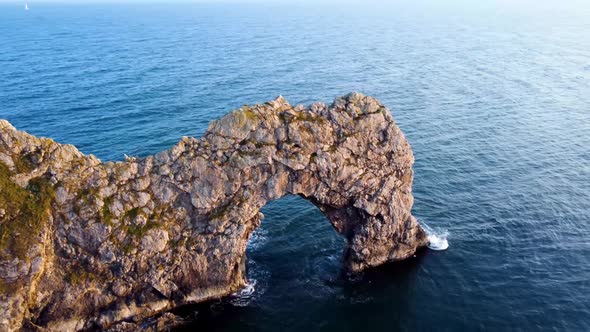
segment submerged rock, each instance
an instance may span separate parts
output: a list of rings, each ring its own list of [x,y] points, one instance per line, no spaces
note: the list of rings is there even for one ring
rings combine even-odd
[[[0,330],[35,329],[70,331],[95,328],[121,330],[135,326],[151,316],[178,306],[226,296],[246,285],[245,252],[248,239],[263,217],[259,210],[269,201],[291,194],[300,195],[314,203],[347,241],[343,262],[345,269],[353,273],[391,261],[407,258],[427,243],[426,235],[411,214],[412,203],[413,156],[410,146],[387,109],[373,98],[354,93],[336,99],[330,107],[318,102],[307,107],[290,105],[281,97],[262,105],[245,106],[212,123],[201,139],[185,138],[168,150],[143,158],[126,158],[125,162],[100,162],[97,158],[80,153],[76,148],[18,131],[6,121],[0,121]]]

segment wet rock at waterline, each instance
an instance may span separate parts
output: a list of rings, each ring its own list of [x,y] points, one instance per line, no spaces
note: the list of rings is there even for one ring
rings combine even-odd
[[[170,149],[145,158],[128,158],[123,162],[102,162],[93,156],[81,154],[73,145],[64,145],[18,131],[6,121],[0,122],[0,330],[46,328],[50,330],[71,331],[92,328],[112,328],[120,330],[159,313],[184,304],[199,302],[231,294],[246,285],[245,252],[248,239],[263,217],[259,210],[269,201],[291,194],[300,195],[314,203],[347,241],[343,262],[345,269],[354,272],[411,256],[429,241],[411,212],[412,203],[413,156],[410,146],[387,109],[373,98],[353,93],[336,99],[331,106],[318,103],[307,106],[291,106],[282,97],[261,105],[245,106],[212,123],[201,139],[186,137]]]

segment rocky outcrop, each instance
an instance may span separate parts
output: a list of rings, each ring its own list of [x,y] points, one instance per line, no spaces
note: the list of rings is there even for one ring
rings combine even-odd
[[[245,106],[212,123],[201,139],[185,137],[171,149],[143,158],[128,158],[123,162],[102,162],[93,156],[80,153],[75,147],[18,131],[6,121],[0,121],[0,330],[29,329],[68,331],[92,328],[120,328],[182,304],[198,302],[231,294],[246,284],[245,251],[249,237],[263,216],[258,210],[268,202],[290,194],[300,195],[314,203],[348,242],[342,262],[348,271],[355,272],[387,262],[407,258],[427,242],[425,234],[411,214],[412,203],[413,156],[410,146],[387,109],[373,98],[354,93],[337,99],[330,107],[318,102],[307,107],[289,105],[282,97],[262,105]]]

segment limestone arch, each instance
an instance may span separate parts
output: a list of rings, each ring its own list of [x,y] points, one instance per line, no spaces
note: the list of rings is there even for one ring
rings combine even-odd
[[[201,139],[185,137],[171,149],[143,158],[128,158],[123,162],[102,162],[93,156],[85,156],[74,147],[19,132],[6,121],[0,121],[0,159],[8,173],[2,176],[25,189],[31,180],[51,194],[44,198],[51,200],[44,219],[29,235],[30,249],[17,259],[11,248],[5,248],[0,263],[0,277],[12,275],[5,271],[25,271],[11,279],[2,279],[2,283],[18,281],[10,292],[0,293],[0,322],[9,322],[6,328],[18,327],[25,318],[37,325],[56,329],[76,323],[76,328],[107,327],[133,316],[143,317],[184,304],[198,302],[231,294],[245,284],[245,253],[248,239],[260,222],[260,208],[268,202],[290,194],[300,195],[315,204],[347,242],[343,262],[346,270],[353,273],[391,261],[407,258],[427,242],[425,233],[411,214],[412,203],[413,155],[410,146],[388,110],[374,98],[353,93],[336,99],[330,106],[318,103],[307,106],[293,106],[281,97],[261,105],[245,106],[212,123]],[[32,269],[22,264],[34,261],[37,268]],[[44,296],[32,298],[34,291]],[[16,302],[28,305],[11,306]]]
[[[354,93],[337,99],[330,107],[318,102],[307,107],[290,105],[281,97],[267,104],[250,107],[246,106],[213,123],[200,142],[219,155],[230,169],[239,170],[227,178],[228,182],[241,184],[234,195],[206,214],[208,221],[219,222],[219,226],[234,222],[253,226],[244,231],[245,240],[259,223],[258,210],[268,202],[289,195],[298,195],[310,201],[321,210],[336,230],[346,238],[347,244],[344,255],[344,265],[348,271],[355,272],[390,261],[406,258],[426,243],[425,234],[411,214],[413,199],[411,192],[413,156],[409,145],[386,108],[373,98]],[[203,198],[203,187],[215,193],[215,181],[197,179],[192,202],[196,208],[209,208],[208,204],[196,200]],[[243,251],[237,253],[236,260],[243,255]],[[211,174],[211,170],[205,170],[202,175]]]

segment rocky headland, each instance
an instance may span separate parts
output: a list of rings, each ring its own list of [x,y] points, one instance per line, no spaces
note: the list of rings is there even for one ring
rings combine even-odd
[[[212,123],[201,139],[185,137],[173,147],[152,156],[103,163],[92,155],[84,155],[71,145],[60,144],[48,138],[39,138],[17,130],[8,121],[0,120],[0,330],[76,331],[90,329],[130,330],[147,318],[182,305],[222,297],[235,292],[246,284],[245,253],[248,239],[263,217],[259,211],[267,202],[288,195],[299,195],[313,202],[347,241],[343,259],[344,270],[353,273],[391,261],[407,258],[427,243],[426,235],[412,215],[413,155],[410,146],[387,109],[374,98],[353,93],[336,99],[332,105],[291,106],[282,97],[261,105],[245,106]]]

